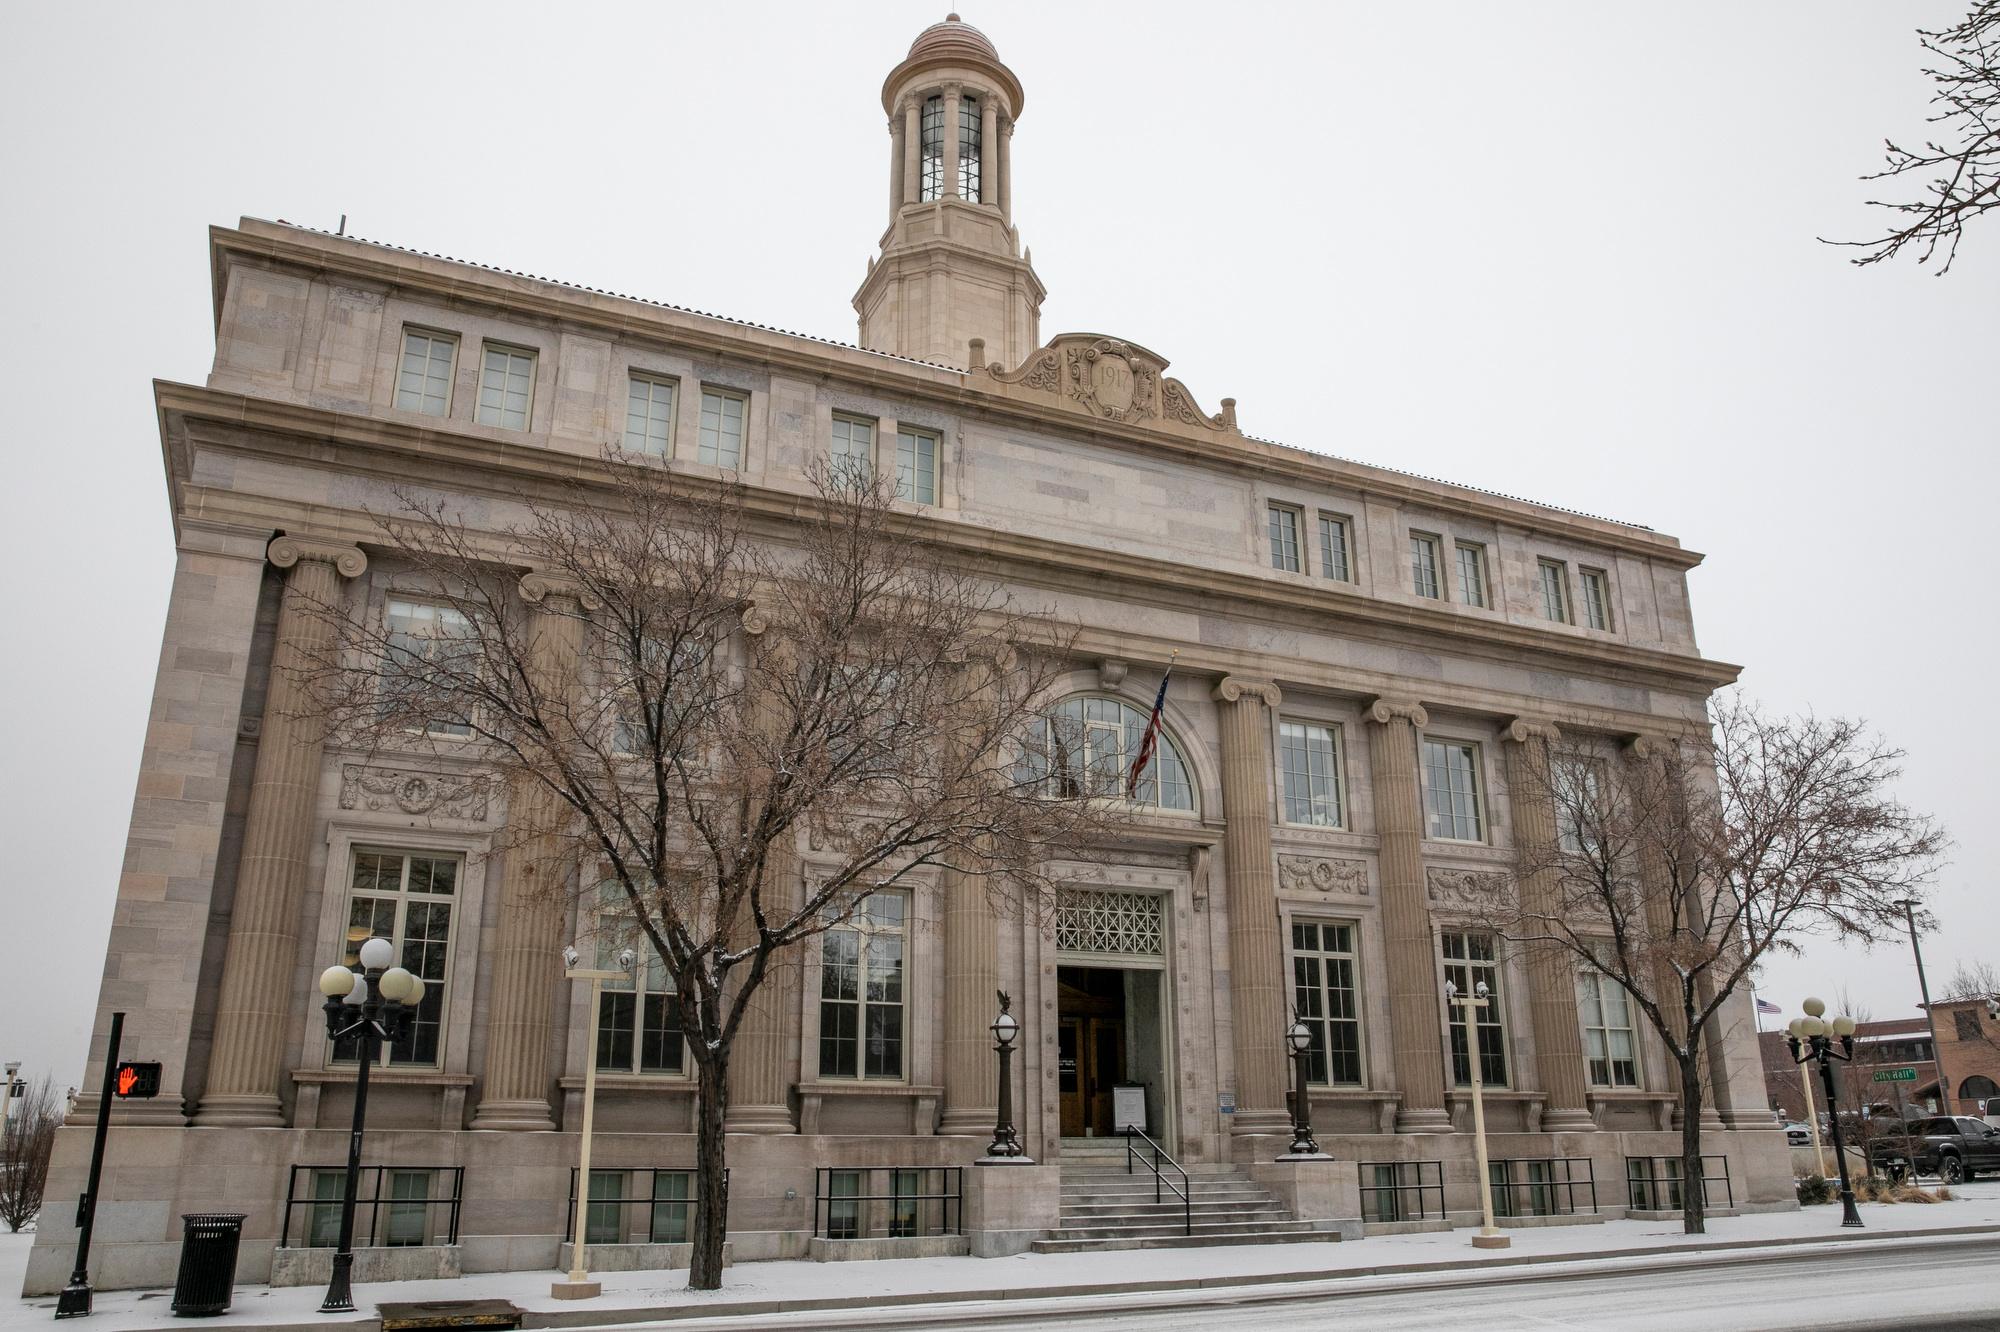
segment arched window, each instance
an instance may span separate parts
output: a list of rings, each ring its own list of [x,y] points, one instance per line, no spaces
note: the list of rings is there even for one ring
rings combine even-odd
[[[1163,727],[1152,755],[1135,785],[1130,782],[1131,768],[1138,757],[1150,715],[1118,699],[1080,694],[1058,703],[1036,727],[1023,756],[1031,774],[1048,780],[1059,794],[1127,798],[1140,807],[1192,812],[1196,809],[1193,784],[1181,752]]]
[[[2000,1084],[1996,1084],[1994,1079],[1981,1075],[1973,1075],[1962,1080],[1959,1091],[1960,1098],[1974,1100],[1983,1103],[1991,1098],[2000,1097]]]

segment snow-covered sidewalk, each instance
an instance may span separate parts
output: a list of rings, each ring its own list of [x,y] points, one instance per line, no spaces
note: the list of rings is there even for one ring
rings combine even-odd
[[[318,1313],[321,1289],[240,1286],[230,1313],[204,1322],[234,1328],[372,1321],[377,1303],[501,1298],[532,1314],[586,1320],[596,1315],[627,1321],[640,1309],[662,1319],[851,1307],[878,1310],[890,1305],[1230,1287],[1423,1273],[1456,1273],[1511,1264],[1622,1260],[1771,1244],[1783,1245],[1986,1228],[2000,1234],[2000,1181],[1958,1186],[1955,1201],[1933,1205],[1861,1205],[1866,1230],[1843,1231],[1838,1206],[1711,1220],[1707,1236],[1683,1236],[1678,1222],[1618,1220],[1592,1225],[1515,1229],[1508,1250],[1475,1250],[1468,1230],[1370,1238],[1359,1242],[1123,1251],[1112,1254],[1027,1254],[1001,1259],[948,1258],[832,1263],[766,1262],[732,1267],[720,1292],[689,1292],[679,1271],[601,1274],[604,1293],[590,1301],[556,1301],[548,1293],[554,1272],[477,1273],[454,1281],[391,1283],[356,1287],[361,1313],[341,1318]],[[105,1332],[188,1324],[169,1315],[169,1290],[100,1292],[88,1327]],[[19,1291],[31,1235],[0,1235],[0,1290]],[[43,1326],[53,1318],[54,1298],[0,1302],[0,1328]]]

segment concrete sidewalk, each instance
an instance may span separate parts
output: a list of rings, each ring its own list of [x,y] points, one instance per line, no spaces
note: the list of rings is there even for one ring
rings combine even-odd
[[[1950,1245],[1975,1262],[2000,1249],[2000,1182],[1965,1185],[1956,1201],[1933,1205],[1863,1205],[1864,1231],[1842,1231],[1835,1206],[1712,1220],[1707,1236],[1682,1236],[1676,1222],[1616,1220],[1596,1225],[1513,1230],[1510,1250],[1474,1250],[1467,1230],[1375,1238],[1359,1242],[1130,1251],[1108,1254],[1026,1254],[1000,1259],[946,1258],[837,1263],[769,1262],[733,1267],[721,1292],[689,1292],[680,1272],[604,1273],[602,1296],[578,1303],[550,1299],[551,1272],[478,1273],[453,1281],[366,1285],[355,1291],[363,1312],[342,1317],[318,1314],[319,1289],[242,1286],[230,1313],[206,1322],[242,1332],[337,1324],[374,1326],[376,1304],[502,1298],[523,1310],[527,1328],[663,1323],[686,1328],[765,1324],[861,1325],[977,1317],[996,1303],[1040,1313],[1246,1299],[1285,1299],[1338,1290],[1366,1291],[1380,1284],[1500,1282],[1613,1272],[1637,1274],[1666,1265],[1739,1262],[1751,1255],[1783,1256],[1824,1251],[1828,1245]],[[90,1327],[112,1332],[188,1325],[169,1314],[170,1291],[100,1293]],[[55,1301],[47,1297],[0,1304],[0,1328],[47,1326]],[[18,1290],[29,1236],[0,1237],[0,1281]]]

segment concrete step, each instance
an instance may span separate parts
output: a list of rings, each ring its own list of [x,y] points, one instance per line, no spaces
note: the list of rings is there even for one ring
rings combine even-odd
[[[1111,1238],[1056,1238],[1033,1241],[1030,1250],[1040,1253],[1064,1253],[1164,1248],[1199,1248],[1243,1245],[1330,1242],[1337,1238],[1329,1232],[1272,1232],[1253,1231],[1230,1235],[1210,1235],[1206,1234],[1138,1237],[1122,1236]]]
[[[1170,1196],[1156,1202],[1149,1196],[1143,1199],[1073,1201],[1065,1200],[1060,1208],[1062,1216],[1123,1215],[1143,1215],[1171,1212],[1177,1216],[1188,1210],[1198,1216],[1232,1216],[1282,1211],[1276,1200],[1268,1197],[1223,1201],[1194,1199],[1187,1202]]]

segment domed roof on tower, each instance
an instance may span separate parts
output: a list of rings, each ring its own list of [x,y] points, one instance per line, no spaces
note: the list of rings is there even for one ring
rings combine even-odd
[[[958,13],[950,13],[943,22],[932,25],[919,34],[909,49],[908,56],[913,58],[923,54],[960,52],[982,55],[989,59],[998,60],[998,51],[988,37],[977,28],[963,22]]]

